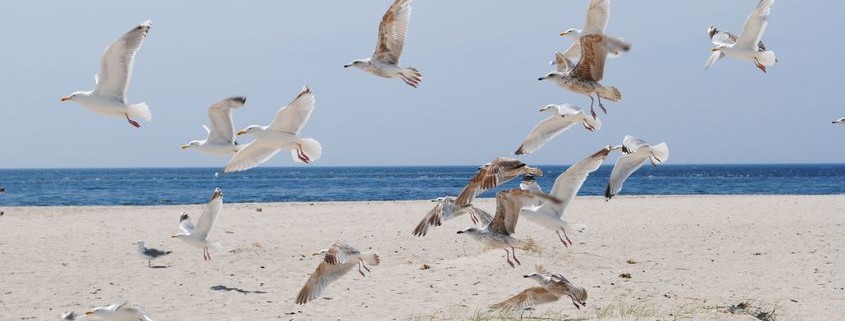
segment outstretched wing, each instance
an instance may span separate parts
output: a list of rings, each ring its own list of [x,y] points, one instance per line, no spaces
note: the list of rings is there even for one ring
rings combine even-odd
[[[232,110],[243,106],[246,100],[246,97],[231,97],[216,102],[209,107],[207,112],[211,127],[206,129],[209,131],[208,140],[216,144],[234,144],[235,140],[232,116]]]
[[[107,47],[101,58],[101,68],[95,78],[97,83],[94,92],[99,95],[112,98],[125,103],[126,99],[126,93],[133,68],[135,55],[140,48],[151,27],[151,21],[147,21],[132,29]]]
[[[594,34],[604,34],[609,16],[609,0],[592,0],[588,8],[587,15],[584,27],[581,33],[585,35]]]
[[[281,150],[260,144],[253,141],[237,152],[230,160],[228,164],[224,169],[224,173],[227,173],[247,170],[267,161]]]
[[[504,301],[489,306],[493,309],[502,310],[521,310],[532,307],[536,305],[557,301],[560,297],[560,294],[552,292],[543,287],[533,287],[527,289],[512,297]]]
[[[276,115],[269,128],[273,130],[294,134],[298,134],[304,125],[308,120],[313,111],[315,104],[315,98],[309,87],[305,86],[291,103],[279,110]]]
[[[379,27],[379,36],[376,48],[373,54],[374,59],[383,62],[391,64],[399,64],[400,58],[404,45],[409,21],[411,12],[411,4],[412,0],[396,0],[386,12]]]
[[[530,154],[543,146],[547,142],[551,140],[561,133],[576,125],[574,117],[562,117],[557,115],[553,115],[537,124],[530,132],[518,149],[515,152],[516,155]]]
[[[491,223],[489,224],[489,228],[498,232],[509,235],[515,233],[515,227],[519,217],[521,210],[527,206],[536,204],[540,202],[548,202],[552,204],[558,204],[561,202],[553,197],[537,192],[529,190],[523,190],[513,189],[515,190],[499,191],[496,196],[497,206],[496,213]]]
[[[739,48],[752,49],[756,50],[758,47],[768,23],[768,20],[774,0],[760,0],[758,4],[748,17],[743,29],[738,38],[734,47]]]
[[[184,232],[182,233],[188,234],[192,233],[195,227],[194,225],[187,214],[183,212],[180,217],[179,228]]]
[[[223,200],[222,197],[222,193],[220,189],[216,188],[198,221],[196,228],[195,227],[191,235],[195,235],[201,239],[206,239],[209,233],[216,221],[222,209]]]
[[[549,194],[550,195],[562,201],[562,202],[556,213],[560,217],[575,197],[589,175],[598,169],[609,154],[612,149],[608,146],[600,150],[581,161],[569,167],[565,172],[558,176]]]
[[[607,55],[607,50],[605,45],[604,36],[600,35],[585,35],[580,38],[581,46],[581,58],[573,70],[573,74],[578,78],[589,81],[600,81],[603,77],[604,66]]]

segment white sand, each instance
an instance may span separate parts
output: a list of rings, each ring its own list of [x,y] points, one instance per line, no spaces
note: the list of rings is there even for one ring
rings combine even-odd
[[[469,225],[468,217],[460,217],[432,230],[426,238],[412,237],[411,230],[434,203],[424,201],[390,202],[227,204],[212,236],[225,244],[227,252],[214,254],[214,260],[204,263],[200,250],[169,237],[176,229],[180,210],[198,217],[200,206],[129,207],[10,207],[0,221],[0,320],[57,320],[61,311],[83,311],[91,307],[126,300],[144,307],[155,320],[376,320],[409,319],[430,320],[499,317],[499,313],[484,314],[487,306],[535,284],[521,275],[532,272],[535,264],[541,264],[589,290],[588,307],[578,312],[568,300],[541,306],[526,315],[580,319],[617,319],[756,320],[746,314],[726,314],[727,307],[748,300],[754,309],[775,310],[777,320],[845,320],[845,196],[748,196],[642,197],[622,196],[606,204],[601,198],[578,198],[569,211],[570,220],[588,225],[588,237],[565,250],[553,233],[524,220],[518,224],[516,237],[533,236],[543,247],[542,254],[517,253],[523,264],[514,269],[506,265],[502,250],[482,252],[480,245],[454,232]],[[373,248],[383,260],[366,279],[353,272],[329,287],[322,298],[301,307],[292,302],[319,259],[309,255],[339,239],[363,250]],[[150,268],[136,255],[133,240],[145,240],[149,246],[175,251],[154,263],[168,268]],[[218,285],[260,293],[211,290]],[[487,198],[476,204],[492,212],[493,202]],[[630,273],[631,279],[619,278],[620,273]],[[431,269],[419,270],[425,262]]]

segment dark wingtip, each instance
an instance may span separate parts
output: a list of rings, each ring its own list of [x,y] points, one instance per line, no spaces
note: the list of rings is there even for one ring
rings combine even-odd
[[[184,213],[182,214],[181,214],[180,218],[180,222],[184,221],[185,220],[189,219],[189,215],[185,213]]]
[[[614,196],[611,192],[611,190],[610,185],[608,185],[605,191],[605,193],[604,195],[606,199],[606,201],[608,201]]]
[[[246,101],[246,97],[242,96],[239,96],[231,98],[232,100],[237,101],[241,104],[245,104]]]
[[[210,199],[210,201],[212,201],[218,198],[222,198],[222,192],[220,188],[218,187],[217,189],[216,187]]]

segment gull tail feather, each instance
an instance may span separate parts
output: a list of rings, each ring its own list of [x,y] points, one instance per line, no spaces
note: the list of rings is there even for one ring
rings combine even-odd
[[[668,160],[669,154],[668,148],[665,142],[651,147],[651,151],[652,155],[650,157],[652,163],[656,165],[657,164],[663,163]]]
[[[150,110],[147,104],[142,102],[140,103],[128,106],[127,114],[128,114],[130,118],[139,118],[143,119],[147,121],[151,121],[152,115]]]
[[[768,50],[770,51],[765,51],[761,53],[757,56],[757,59],[762,65],[767,66],[772,66],[778,61],[774,51]]]
[[[380,259],[378,255],[374,253],[365,253],[361,255],[361,257],[362,261],[368,265],[374,266],[379,264],[380,263]]]
[[[622,99],[622,95],[620,90],[615,87],[602,87],[596,91],[597,93],[600,97],[614,102],[619,101]]]

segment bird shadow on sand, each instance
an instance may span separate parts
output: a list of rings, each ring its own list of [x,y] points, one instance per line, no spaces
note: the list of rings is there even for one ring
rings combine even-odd
[[[216,291],[226,291],[228,292],[233,291],[238,292],[244,294],[264,294],[268,292],[262,291],[253,291],[245,290],[238,288],[229,287],[222,285],[215,285],[217,286],[213,286],[209,289]]]
[[[150,266],[150,268],[155,269],[165,269],[169,267],[167,266],[161,265],[158,265],[154,266]]]

